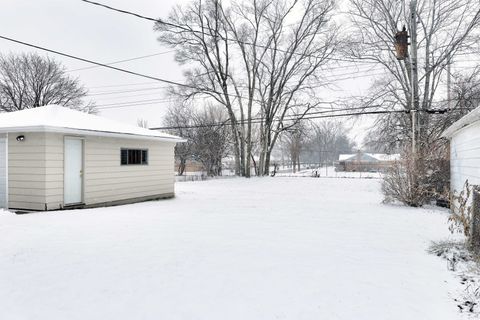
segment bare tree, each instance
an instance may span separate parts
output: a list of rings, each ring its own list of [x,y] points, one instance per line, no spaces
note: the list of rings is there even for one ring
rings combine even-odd
[[[306,148],[313,157],[310,157],[310,160],[319,164],[320,165],[324,163],[327,164],[337,160],[340,153],[351,153],[355,144],[347,137],[347,131],[344,127],[343,124],[337,121],[321,121],[312,124],[312,128],[309,135],[308,140],[307,148]]]
[[[210,176],[217,176],[222,174],[222,160],[229,154],[231,138],[230,130],[227,125],[218,124],[225,121],[226,113],[224,109],[215,105],[208,105],[203,108],[196,108],[192,105],[188,103],[179,101],[168,109],[167,113],[164,119],[164,123],[168,128],[168,132],[185,138],[188,141],[182,143],[178,143],[175,148],[175,156],[178,163],[178,174],[183,175],[188,161],[196,161],[200,163]]]
[[[187,139],[187,142],[177,143],[175,147],[175,157],[178,163],[178,167],[177,169],[178,175],[182,175],[185,172],[187,161],[192,160],[194,151],[194,141],[193,139],[195,135],[194,121],[194,113],[190,105],[180,102],[176,103],[169,107],[163,121],[165,126],[170,127],[167,131],[171,134]]]
[[[424,0],[418,2],[417,12],[418,22],[418,47],[419,93],[415,98],[416,104],[413,108],[419,110],[421,143],[425,146],[430,144],[439,137],[437,125],[442,125],[442,122],[431,121],[431,117],[427,111],[439,105],[440,86],[445,80],[447,66],[455,56],[470,52],[472,47],[478,42],[480,21],[480,3],[476,0]],[[393,49],[394,35],[403,25],[408,25],[410,13],[406,3],[393,0],[350,0],[350,14],[354,29],[351,33],[351,48],[348,52],[349,56],[380,67],[385,71],[386,75],[373,84],[370,94],[355,103],[362,105],[379,105],[388,110],[411,110],[412,93],[411,64],[410,56],[402,62],[397,60]],[[376,124],[376,136],[381,139],[380,143],[397,149],[399,144],[404,146],[411,138],[411,118],[410,114],[392,113],[379,118]]]
[[[270,1],[264,0],[251,0],[240,3],[233,1],[227,5],[219,0],[195,0],[185,7],[177,6],[168,19],[169,25],[157,23],[156,30],[160,32],[160,41],[177,49],[176,59],[180,63],[188,66],[186,73],[188,88],[176,91],[182,96],[190,98],[200,95],[206,96],[226,108],[234,146],[233,151],[235,158],[237,174],[250,176],[250,165],[255,135],[261,138],[260,168],[261,174],[268,174],[270,154],[281,132],[295,124],[287,122],[287,117],[294,115],[298,121],[311,109],[315,106],[316,100],[311,81],[318,81],[319,68],[327,62],[335,50],[335,38],[329,16],[333,9],[333,0],[309,0],[305,1],[291,0]],[[254,120],[257,122],[260,117],[260,135],[253,134]],[[292,114],[295,106],[301,114]],[[171,24],[180,26],[175,28]]]
[[[336,27],[330,21],[330,16],[334,8],[334,2],[329,0],[320,1],[312,0],[302,1],[281,1],[275,4],[275,9],[266,12],[268,23],[266,27],[269,33],[268,43],[270,48],[267,52],[261,64],[261,69],[258,74],[262,121],[261,140],[262,150],[260,158],[260,166],[263,170],[263,174],[268,175],[270,166],[270,155],[281,132],[295,127],[302,118],[319,104],[317,92],[321,80],[320,68],[328,63],[337,49],[338,45]],[[287,23],[291,15],[297,15],[299,18],[293,26]],[[293,115],[294,121],[287,121],[288,117]]]
[[[85,104],[83,100],[87,97],[87,91],[84,87],[80,85],[79,81],[66,75],[65,68],[58,62],[48,57],[44,57],[34,53],[25,53],[17,55],[13,54],[4,56],[0,56],[0,110],[6,112],[16,111],[31,108],[52,104],[56,104],[75,109],[91,113],[96,113],[95,105],[91,102]]]
[[[192,139],[194,144],[194,158],[198,161],[202,163],[209,176],[220,176],[222,173],[222,159],[228,155],[229,147],[230,132],[226,125],[218,125],[218,123],[224,120],[226,116],[226,113],[224,109],[214,105],[208,105],[205,109],[197,111],[196,113],[194,122],[196,127],[194,131],[195,133]]]
[[[441,176],[431,177],[429,165],[436,161],[443,162],[447,155],[445,145],[440,134],[450,123],[458,118],[459,112],[450,111],[441,115],[432,114],[433,109],[459,108],[459,105],[453,105],[441,98],[442,94],[441,85],[446,82],[448,66],[456,56],[471,52],[479,39],[480,15],[480,2],[476,0],[421,0],[412,3],[418,5],[411,9],[406,3],[393,0],[350,0],[350,14],[353,25],[351,47],[348,52],[349,56],[379,67],[385,72],[385,76],[377,80],[367,96],[356,101],[356,105],[368,106],[377,105],[387,110],[406,111],[386,114],[378,118],[375,124],[375,132],[370,142],[387,150],[404,149],[416,138],[416,151],[408,156],[398,167],[398,172],[392,171],[385,176],[385,183],[397,181],[413,201],[402,199],[401,193],[390,192],[384,187],[385,194],[396,194],[397,199],[408,205],[421,205],[421,201],[416,201],[415,197],[423,197],[423,190],[430,189],[432,182],[441,185],[438,181]],[[417,30],[416,35],[418,51],[417,68],[412,68],[412,56],[408,55],[405,60],[397,60],[394,48],[395,35],[402,25],[409,29],[408,33],[412,36],[412,30]],[[408,23],[414,9],[415,25]],[[417,117],[413,124],[412,111]]]
[[[233,78],[231,64],[231,45],[229,28],[225,16],[225,11],[221,2],[217,0],[195,0],[185,7],[177,6],[171,13],[167,22],[180,26],[176,28],[159,23],[155,24],[155,30],[160,32],[159,41],[177,49],[176,60],[182,65],[189,64],[190,68],[185,73],[189,87],[175,92],[179,95],[190,98],[202,95],[209,97],[226,108],[228,115],[233,138],[236,169],[237,175],[245,175],[245,162],[244,113],[240,105],[236,104],[231,82]]]
[[[286,149],[289,154],[293,172],[300,171],[301,167],[300,156],[303,149],[306,141],[308,128],[305,122],[299,122],[294,126],[290,127],[288,130],[284,130],[280,139],[281,139],[284,145],[284,149]]]

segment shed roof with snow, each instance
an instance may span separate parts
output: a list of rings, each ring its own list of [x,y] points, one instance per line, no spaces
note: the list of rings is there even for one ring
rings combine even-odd
[[[454,123],[448,128],[443,132],[442,137],[448,138],[452,138],[459,130],[480,121],[480,107],[477,107],[477,108],[473,110]]]
[[[33,131],[52,132],[59,132],[77,134],[129,138],[152,139],[179,142],[184,140],[181,138],[161,132],[123,123],[103,117],[82,112],[56,105],[47,106],[0,114],[0,133]]]

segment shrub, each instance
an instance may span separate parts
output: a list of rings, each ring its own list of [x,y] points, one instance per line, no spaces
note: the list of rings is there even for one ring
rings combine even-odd
[[[405,152],[401,160],[397,161],[393,166],[388,169],[384,176],[382,187],[382,191],[385,197],[385,202],[389,202],[398,201],[406,205],[414,207],[418,207],[423,205],[429,201],[432,195],[431,188],[427,182],[427,174],[424,166],[420,161],[416,161],[409,152]]]

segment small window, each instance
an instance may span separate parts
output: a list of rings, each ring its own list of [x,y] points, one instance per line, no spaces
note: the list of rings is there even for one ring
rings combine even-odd
[[[147,165],[148,163],[148,150],[142,149],[121,149],[121,165]]]

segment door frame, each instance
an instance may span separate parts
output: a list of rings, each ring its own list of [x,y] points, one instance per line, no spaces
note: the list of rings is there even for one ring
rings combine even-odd
[[[5,201],[5,208],[3,208],[9,210],[9,165],[8,161],[9,155],[8,140],[9,138],[8,133],[3,134],[5,135],[0,134],[0,139],[4,139],[5,141],[5,145],[4,149],[5,153]]]
[[[63,203],[65,207],[71,206],[80,205],[84,204],[85,178],[84,179],[85,166],[85,137],[81,136],[77,136],[65,135],[63,141],[64,141],[63,164]],[[65,195],[66,185],[65,172],[65,168],[66,140],[80,140],[82,144],[81,145],[81,157],[82,155],[81,164],[81,168],[82,172],[81,177],[81,198],[80,202],[72,203],[65,203]]]

